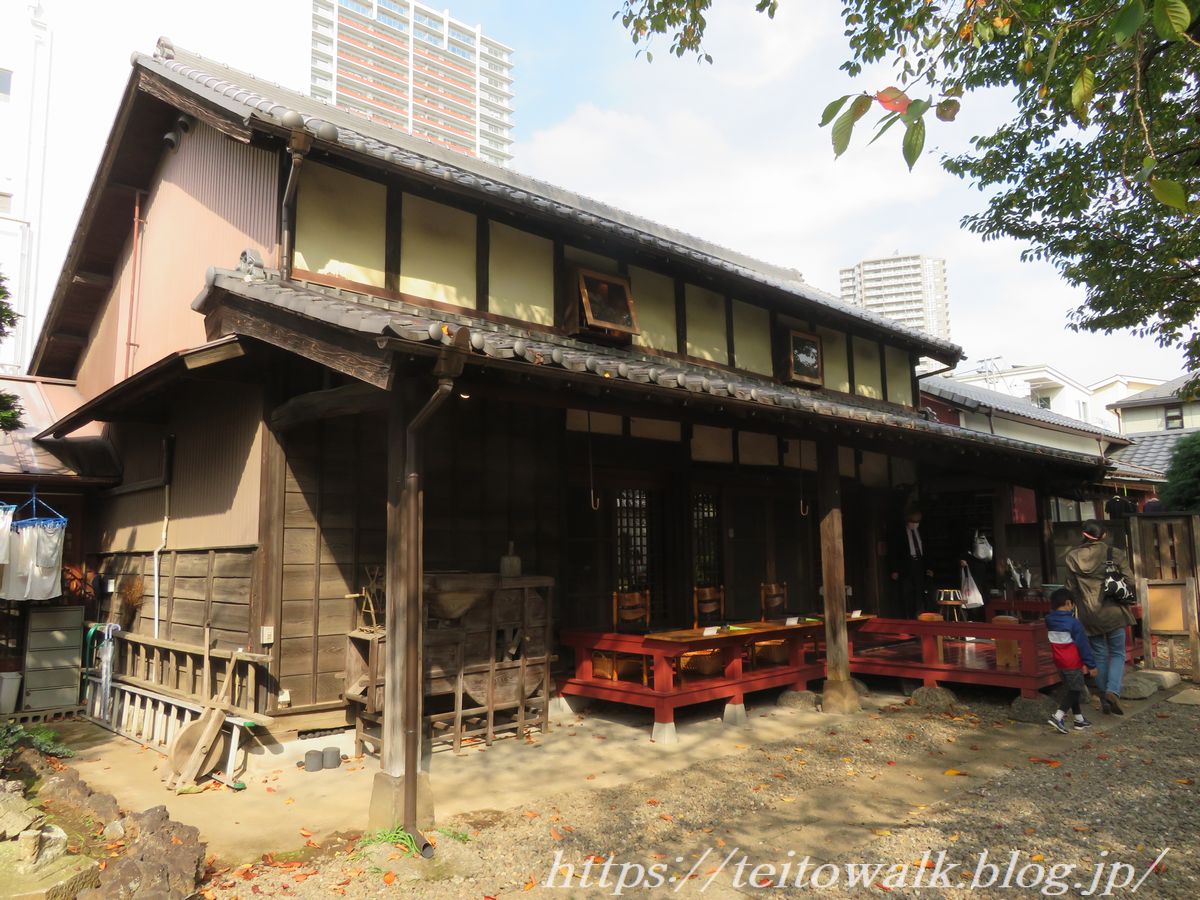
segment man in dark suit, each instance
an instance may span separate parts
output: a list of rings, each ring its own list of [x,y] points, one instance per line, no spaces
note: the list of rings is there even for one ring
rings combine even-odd
[[[916,619],[918,614],[927,609],[927,580],[934,575],[928,567],[924,542],[920,529],[922,515],[919,507],[911,506],[906,509],[903,527],[894,531],[889,544],[889,554],[892,560],[891,578],[899,587],[901,613],[904,618]]]

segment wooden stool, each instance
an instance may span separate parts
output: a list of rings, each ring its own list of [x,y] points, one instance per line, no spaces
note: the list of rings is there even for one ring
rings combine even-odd
[[[1019,669],[1019,643],[1014,640],[995,640],[996,665],[998,669]],[[993,617],[992,624],[1019,624],[1019,620],[1016,616],[1006,615],[998,615]]]
[[[941,614],[932,612],[923,612],[918,614],[917,620],[927,622],[939,622],[944,620]],[[944,655],[943,636],[939,635],[936,638],[938,662],[944,662]]]
[[[939,589],[936,602],[942,611],[942,619],[949,621],[965,621],[961,596],[961,591],[954,589]]]

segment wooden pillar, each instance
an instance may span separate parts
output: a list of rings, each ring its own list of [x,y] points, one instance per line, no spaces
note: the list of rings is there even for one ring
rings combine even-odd
[[[406,548],[403,532],[403,499],[407,421],[403,394],[398,385],[393,385],[388,410],[387,457],[387,511],[386,520],[385,619],[387,636],[385,662],[385,693],[382,732],[381,770],[394,777],[403,776],[402,728],[405,616],[403,573]]]
[[[405,686],[413,667],[406,668],[405,646],[408,626],[406,573],[421,565],[419,544],[421,527],[419,497],[412,497],[413,489],[419,488],[419,479],[412,478],[406,492],[406,451],[407,429],[411,412],[402,375],[396,371],[388,405],[387,452],[387,495],[385,592],[386,640],[384,660],[384,702],[381,726],[381,767],[374,779],[368,815],[368,829],[389,830],[405,822],[405,782],[415,782],[416,802],[416,819],[422,828],[433,822],[433,798],[423,752],[419,754],[413,771],[407,773],[404,760]],[[417,728],[421,726],[419,699],[416,710]],[[419,679],[420,660],[418,651],[416,662]]]
[[[992,564],[995,586],[1000,587],[1004,585],[1007,574],[1007,559],[1009,554],[1007,540],[1007,525],[1011,518],[1011,488],[1008,484],[996,483],[993,497],[992,519],[993,541],[993,555]]]
[[[829,439],[823,439],[817,444],[818,508],[826,640],[826,657],[827,675],[823,696],[824,712],[847,713],[860,709],[858,695],[850,679],[845,594],[845,572],[841,499],[841,481],[837,443]]]
[[[1042,570],[1042,581],[1053,583],[1057,581],[1056,574],[1057,568],[1055,550],[1053,520],[1051,505],[1051,497],[1042,490],[1038,490],[1038,515],[1040,559]]]

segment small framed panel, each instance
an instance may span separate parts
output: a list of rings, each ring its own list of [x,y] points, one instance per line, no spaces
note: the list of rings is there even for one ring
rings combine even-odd
[[[588,328],[608,330],[628,335],[640,335],[637,323],[635,306],[629,279],[618,276],[580,268],[578,272],[579,291]]]
[[[794,383],[810,384],[819,386],[823,385],[823,367],[821,337],[815,334],[794,329],[789,331],[788,348],[788,380]]]

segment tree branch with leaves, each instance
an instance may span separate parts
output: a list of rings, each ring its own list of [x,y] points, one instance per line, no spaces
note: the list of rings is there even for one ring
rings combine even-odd
[[[16,395],[8,392],[0,391],[0,431],[9,432],[19,429],[23,426],[22,416],[23,410]],[[9,302],[10,296],[4,274],[0,271],[0,341],[9,337],[19,318]]]
[[[1124,329],[1185,350],[1189,370],[1200,371],[1200,336],[1195,325],[1200,306],[1200,39],[1199,0],[841,0],[848,56],[839,68],[856,78],[890,64],[890,81],[830,101],[818,125],[829,128],[835,156],[848,152],[859,124],[878,105],[872,144],[901,124],[900,151],[910,170],[922,158],[930,129],[953,123],[961,107],[981,91],[998,88],[1012,93],[1012,113],[992,133],[973,135],[968,152],[941,158],[943,167],[985,191],[987,208],[964,217],[963,225],[986,240],[1012,236],[1026,244],[1022,258],[1050,261],[1068,283],[1085,289],[1085,302],[1069,315],[1070,328],[1109,333]],[[668,36],[673,54],[712,61],[702,44],[711,0],[625,0],[618,12],[640,53],[655,36]],[[754,8],[773,17],[779,3],[755,2]]]

